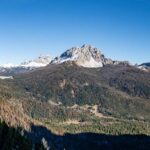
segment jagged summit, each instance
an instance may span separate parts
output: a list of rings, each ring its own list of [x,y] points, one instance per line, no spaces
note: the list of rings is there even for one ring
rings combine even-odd
[[[79,47],[73,47],[70,49],[69,49],[60,55],[60,57],[56,57],[52,62],[54,64],[58,64],[68,61],[72,61],[76,62],[76,64],[80,66],[92,68],[101,67],[106,64],[113,64],[113,61],[110,59],[105,58],[105,57],[101,52],[99,49],[95,48],[90,45],[84,44],[83,46]]]
[[[22,73],[35,69],[40,67],[44,67],[50,63],[51,61],[51,57],[48,55],[45,56],[43,55],[39,56],[38,58],[31,60],[22,62],[20,65],[15,65],[11,64],[1,65],[0,68],[0,75],[12,75],[20,73]]]
[[[49,55],[43,56],[45,55],[41,55],[37,58],[32,60],[26,61],[20,64],[22,65],[19,66],[26,67],[42,67],[48,65],[51,61],[51,57]]]

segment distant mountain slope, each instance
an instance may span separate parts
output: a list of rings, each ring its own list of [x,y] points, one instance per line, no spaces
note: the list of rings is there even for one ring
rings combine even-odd
[[[51,57],[49,55],[45,56],[41,56],[43,55],[40,56],[37,58],[33,60],[26,61],[20,64],[22,65],[19,66],[24,67],[43,67],[47,65],[51,62]]]
[[[150,62],[148,63],[144,63],[140,65],[138,65],[138,69],[139,68],[146,71],[150,70]]]
[[[94,69],[90,68],[86,68],[77,66],[74,62],[67,62],[62,64],[56,65],[50,65],[46,67],[27,73],[15,76],[14,80],[19,87],[29,93],[37,99],[48,102],[48,101],[52,101],[58,104],[62,104],[68,106],[76,104],[83,105],[89,104],[90,105],[99,105],[99,111],[103,113],[115,115],[122,115],[127,117],[131,116],[137,117],[149,118],[148,113],[150,116],[150,103],[148,103],[150,96],[150,74],[142,71],[131,66],[117,65],[109,65],[102,68],[96,68]]]
[[[10,76],[20,73],[22,73],[30,71],[40,67],[43,67],[47,65],[51,62],[51,60],[50,56],[46,55],[48,56],[39,56],[38,58],[31,60],[22,62],[20,65],[15,65],[11,64],[1,65],[0,68],[0,75],[6,76]]]

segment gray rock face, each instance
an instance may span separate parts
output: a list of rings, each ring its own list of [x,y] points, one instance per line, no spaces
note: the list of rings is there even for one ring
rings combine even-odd
[[[84,45],[81,47],[74,47],[68,50],[62,54],[61,53],[60,57],[56,57],[52,62],[52,64],[58,64],[68,61],[74,61],[77,65],[85,67],[94,68],[98,67],[102,67],[107,64],[113,64],[113,61],[110,59],[105,58],[105,57],[101,52],[99,49],[95,48],[90,45]]]
[[[129,62],[125,61],[114,61],[110,59],[105,57],[101,52],[99,49],[95,48],[90,45],[84,45],[81,47],[73,47],[62,54],[58,57],[57,57],[50,63],[55,64],[60,64],[67,61],[74,61],[77,65],[85,67],[92,68],[103,67],[105,65],[116,65],[120,64],[125,65],[129,65]]]

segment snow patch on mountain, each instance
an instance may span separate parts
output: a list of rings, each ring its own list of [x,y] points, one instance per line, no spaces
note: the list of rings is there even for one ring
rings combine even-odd
[[[33,60],[27,61],[26,61],[20,64],[22,65],[19,66],[24,67],[35,67],[35,68],[39,67],[43,67],[47,65],[51,62],[51,58],[48,54],[47,56],[40,56],[37,58]]]
[[[0,79],[4,80],[7,79],[13,79],[13,77],[11,76],[0,76]]]
[[[81,64],[81,66],[89,68],[87,67],[91,68],[94,68],[103,67],[103,64],[100,62],[95,61],[92,57],[91,57],[89,61],[85,61],[85,62]]]
[[[148,63],[144,63],[140,65],[138,65],[138,68],[144,71],[150,71],[150,62]]]
[[[11,68],[17,66],[13,64],[8,63],[10,64],[8,64],[0,65],[0,67],[7,68]]]
[[[8,68],[6,69],[20,67],[29,68],[27,67],[33,68],[31,67],[35,68],[33,67],[37,68],[38,67],[43,67],[47,65],[51,62],[51,57],[48,55],[44,56],[42,55],[37,58],[32,60],[22,62],[20,65],[8,64],[0,65],[0,68]]]
[[[51,61],[51,59],[49,55],[45,55],[47,56],[40,56],[37,58],[32,60],[26,61],[25,61],[19,65],[8,64],[4,65],[0,65],[0,75],[4,75],[2,76],[8,75],[8,76],[20,73],[29,72],[27,71],[33,70],[40,67],[44,67],[48,65]]]

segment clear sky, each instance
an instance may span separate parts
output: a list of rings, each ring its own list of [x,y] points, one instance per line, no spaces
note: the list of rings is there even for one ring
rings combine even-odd
[[[49,54],[53,57],[60,54],[67,49],[73,46],[80,46],[84,44],[90,44],[100,49],[106,56],[116,60],[128,60],[133,63],[150,62],[150,0],[0,0],[0,64],[9,63],[14,63],[16,64],[26,59],[30,59],[36,57],[41,54]]]

